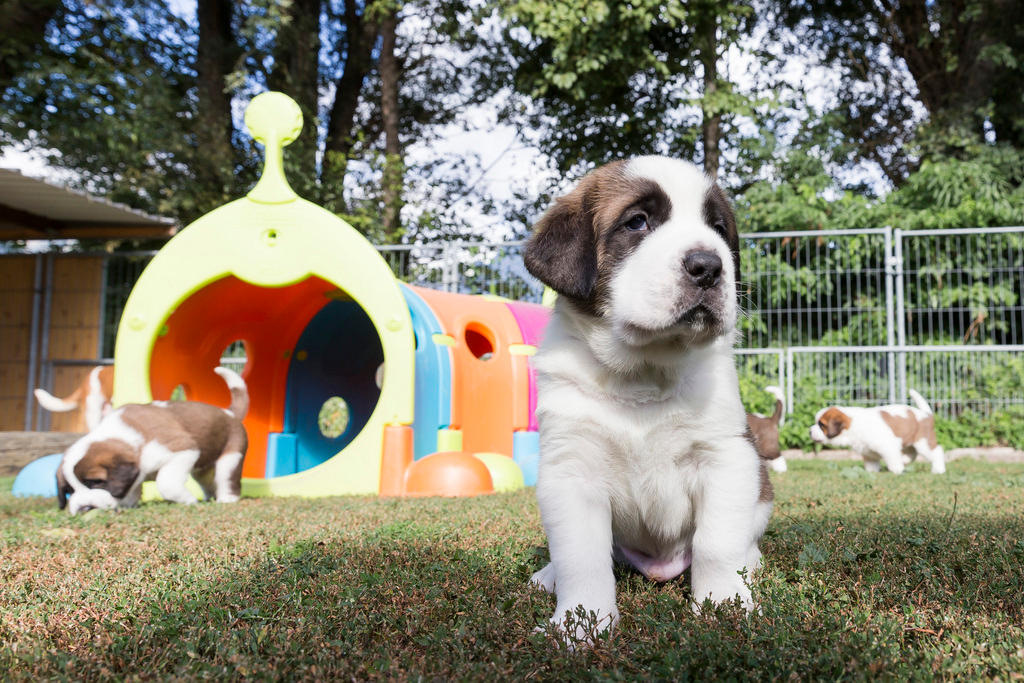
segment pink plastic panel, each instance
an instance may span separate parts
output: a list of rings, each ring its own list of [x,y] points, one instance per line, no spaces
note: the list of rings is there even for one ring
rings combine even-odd
[[[517,302],[506,302],[520,328],[524,344],[539,346],[545,328],[549,320],[551,311],[549,308],[536,304]],[[529,387],[529,431],[538,431],[536,415],[537,399],[536,374],[531,362],[528,369]]]

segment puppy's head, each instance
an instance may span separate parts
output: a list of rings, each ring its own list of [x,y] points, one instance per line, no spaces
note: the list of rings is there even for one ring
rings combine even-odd
[[[57,488],[58,504],[60,508],[68,507],[72,515],[92,509],[113,509],[119,507],[130,507],[136,504],[138,493],[133,486],[140,472],[134,449],[127,443],[114,439],[110,439],[90,444],[82,457],[75,461],[66,454],[57,471]]]
[[[847,432],[852,422],[851,418],[838,407],[833,406],[821,410],[816,414],[815,422],[810,429],[810,438],[818,443],[840,445],[845,443]]]
[[[664,157],[644,157],[604,165],[586,176],[572,192],[556,201],[535,226],[524,253],[526,269],[585,313],[608,321],[625,344],[638,347],[667,342],[688,346],[705,344],[734,329],[738,312],[736,280],[739,266],[738,239],[734,215],[723,192],[696,167],[688,163]]]

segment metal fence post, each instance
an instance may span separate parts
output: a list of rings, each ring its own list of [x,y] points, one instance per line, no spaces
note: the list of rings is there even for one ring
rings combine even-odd
[[[896,330],[897,334],[896,345],[901,348],[906,347],[907,343],[906,336],[906,319],[904,291],[903,244],[903,237],[904,231],[897,228],[894,232],[895,257],[894,262],[895,270],[894,274],[896,289]],[[898,353],[898,366],[899,388],[898,402],[905,402],[908,395],[907,388],[907,358],[905,350]]]
[[[884,236],[885,264],[886,322],[887,339],[886,344],[891,349],[895,343],[895,338],[894,281],[898,267],[897,259],[893,251],[893,232],[891,226],[886,226]],[[895,353],[891,350],[887,353],[887,374],[889,393],[889,403],[896,403],[896,362]]]
[[[49,352],[51,330],[51,310],[53,293],[55,262],[54,254],[50,252],[45,256],[46,270],[45,281],[43,293],[43,312],[41,324],[39,361],[40,365],[40,372],[38,384],[52,392],[53,372]],[[38,405],[36,412],[36,429],[42,431],[50,429],[50,413]]]
[[[30,338],[24,423],[24,431],[31,431],[32,427],[34,402],[33,398],[39,364],[38,346],[40,326],[44,263],[44,257],[39,253],[34,259],[34,276],[30,330]]]
[[[785,349],[786,365],[786,371],[785,375],[786,383],[786,394],[788,410],[792,412],[795,406],[794,397],[794,355],[791,348]]]

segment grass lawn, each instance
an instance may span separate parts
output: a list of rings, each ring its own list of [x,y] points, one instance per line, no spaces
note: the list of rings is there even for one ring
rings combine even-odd
[[[762,612],[747,618],[731,606],[695,617],[688,608],[688,578],[660,586],[619,570],[620,627],[591,650],[573,654],[533,628],[551,615],[554,599],[527,587],[527,579],[547,558],[532,490],[473,499],[393,500],[354,498],[245,500],[235,505],[175,506],[158,502],[120,513],[93,512],[71,519],[49,500],[0,497],[0,670],[7,679],[67,678],[86,679],[237,677],[276,678],[462,678],[477,679],[756,678],[1024,678],[1024,465],[954,461],[946,477],[931,476],[922,464],[905,476],[871,475],[849,462],[790,461],[790,472],[775,476],[778,504],[762,546],[767,563],[755,590]]]

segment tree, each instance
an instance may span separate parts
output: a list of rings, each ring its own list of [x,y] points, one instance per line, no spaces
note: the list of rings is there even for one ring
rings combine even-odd
[[[286,156],[286,172],[300,194],[348,218],[375,240],[397,240],[402,234],[404,188],[422,181],[429,168],[415,169],[404,159],[409,142],[424,142],[481,96],[471,91],[482,69],[468,54],[486,52],[467,3],[460,0],[419,0],[415,2],[337,0],[247,0],[197,0],[195,17],[181,16],[159,0],[69,0],[54,7],[7,0],[0,5],[0,21],[27,27],[0,55],[0,74],[9,73],[2,90],[4,112],[0,127],[0,144],[25,144],[48,151],[50,164],[75,171],[83,187],[144,209],[190,221],[251,187],[260,155],[238,124],[238,105],[269,86],[290,93],[304,111],[305,131]],[[461,177],[446,182],[461,188]],[[403,31],[407,17],[415,21]]]
[[[754,17],[748,3],[666,3],[650,0],[626,4],[589,0],[560,0],[554,3],[520,0],[507,6],[508,25],[505,35],[515,67],[515,88],[529,103],[521,106],[525,125],[541,131],[539,144],[562,171],[627,156],[660,152],[684,158],[693,157],[701,150],[707,172],[717,175],[722,146],[733,144],[727,137],[729,119],[749,112],[756,98],[721,77],[721,44],[736,44],[738,35]]]
[[[809,56],[838,69],[840,77],[835,109],[842,114],[841,129],[860,154],[878,164],[892,184],[899,187],[928,155],[963,157],[974,141],[988,138],[1020,148],[1024,139],[1024,113],[1020,85],[1024,71],[1021,54],[1024,17],[1013,0],[843,0],[829,3],[785,2],[776,4],[781,26],[795,33],[798,43],[810,48]],[[928,148],[913,147],[922,121],[931,129]]]

